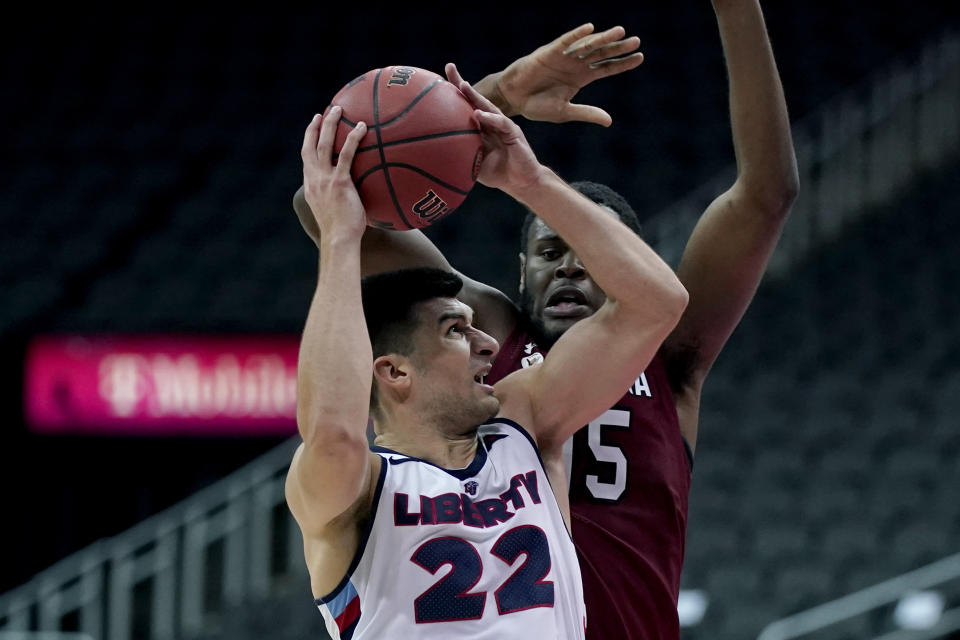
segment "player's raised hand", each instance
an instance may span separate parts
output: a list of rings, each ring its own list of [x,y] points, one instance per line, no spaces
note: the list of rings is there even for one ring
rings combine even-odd
[[[594,26],[587,22],[510,64],[505,70],[487,77],[476,85],[478,90],[488,96],[508,115],[523,115],[526,119],[553,122],[583,121],[608,126],[613,122],[611,116],[600,107],[570,102],[580,89],[598,79],[618,74],[635,68],[643,62],[643,54],[637,51],[641,41],[636,36],[625,38],[625,29],[619,26],[594,34]]]
[[[448,77],[464,94],[476,108],[475,114],[481,129],[484,146],[484,157],[479,170],[478,181],[488,187],[497,188],[509,193],[528,186],[539,178],[543,169],[519,126],[507,117],[492,103],[461,77],[454,64],[448,63],[445,69]]]
[[[324,238],[336,233],[358,238],[362,236],[366,226],[365,212],[358,193],[351,177],[350,170],[356,150],[366,131],[365,123],[361,122],[349,133],[337,158],[332,157],[337,128],[342,112],[341,106],[333,106],[326,116],[315,115],[305,131],[301,155],[303,161],[304,195]]]

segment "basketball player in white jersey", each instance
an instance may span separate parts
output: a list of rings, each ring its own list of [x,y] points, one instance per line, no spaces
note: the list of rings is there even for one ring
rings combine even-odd
[[[499,347],[494,339],[473,327],[473,310],[455,298],[462,283],[456,275],[433,269],[386,273],[361,282],[360,247],[366,216],[350,177],[350,164],[366,127],[359,125],[348,137],[335,165],[330,161],[340,108],[310,122],[302,148],[305,194],[321,231],[319,279],[302,338],[298,380],[298,426],[304,442],[294,455],[286,482],[287,501],[300,527],[314,595],[333,638],[411,639],[583,638],[586,622],[579,567],[562,513],[565,490],[555,495],[537,451],[568,439],[575,430],[610,406],[646,365],[684,310],[688,295],[669,267],[615,217],[575,191],[537,160],[518,126],[464,82],[460,87],[476,106],[486,153],[478,178],[484,185],[499,188],[533,210],[570,242],[608,298],[600,310],[563,334],[541,364],[511,374],[492,387],[483,383]],[[377,444],[371,450],[365,436],[368,416],[373,416]]]

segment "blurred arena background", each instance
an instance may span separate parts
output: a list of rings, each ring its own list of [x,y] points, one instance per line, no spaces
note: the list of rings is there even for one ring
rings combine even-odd
[[[590,86],[579,98],[609,110],[614,127],[521,123],[539,156],[566,178],[604,181],[626,195],[645,221],[649,239],[674,265],[694,219],[733,176],[723,63],[712,9],[703,1],[623,7],[604,2],[575,7],[519,4],[310,6],[275,4],[244,8],[26,9],[6,21],[0,41],[4,126],[0,202],[0,346],[4,416],[0,440],[3,533],[0,566],[0,638],[197,640],[325,638],[282,498],[282,480],[296,428],[291,419],[257,431],[222,419],[219,431],[182,425],[144,429],[43,431],[27,420],[25,376],[32,345],[47,336],[160,336],[174,344],[237,339],[296,341],[317,275],[315,251],[293,216],[289,200],[300,183],[299,147],[304,127],[343,84],[367,69],[400,63],[437,70],[451,60],[473,81],[586,20],[604,28],[620,23],[642,39],[646,61],[637,71]],[[707,383],[694,479],[681,611],[686,639],[882,638],[886,640],[960,638],[960,251],[960,10],[952,3],[871,4],[838,0],[828,3],[763,4],[794,125],[802,192],[769,276]],[[514,293],[520,216],[513,204],[479,185],[458,212],[428,232],[460,270]]]

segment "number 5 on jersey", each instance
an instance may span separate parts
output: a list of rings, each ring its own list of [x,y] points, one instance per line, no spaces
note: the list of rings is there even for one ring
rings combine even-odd
[[[610,502],[616,502],[621,498],[626,488],[627,481],[628,463],[623,451],[620,447],[603,443],[602,433],[604,428],[611,429],[629,429],[631,416],[629,410],[615,409],[610,409],[588,424],[587,431],[588,445],[597,463],[605,465],[614,465],[613,481],[603,481],[600,476],[595,474],[587,474],[585,478],[585,484],[592,497],[598,500]]]

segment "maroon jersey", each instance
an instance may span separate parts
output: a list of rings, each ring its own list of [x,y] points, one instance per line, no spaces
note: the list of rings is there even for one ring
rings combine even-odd
[[[573,538],[581,566],[587,614],[587,639],[668,640],[680,638],[677,605],[683,556],[692,460],[689,448],[681,436],[675,402],[659,353],[617,404],[576,433],[564,449],[568,469]],[[526,329],[519,325],[505,341],[486,380],[490,385],[516,370],[537,364],[544,356]]]

